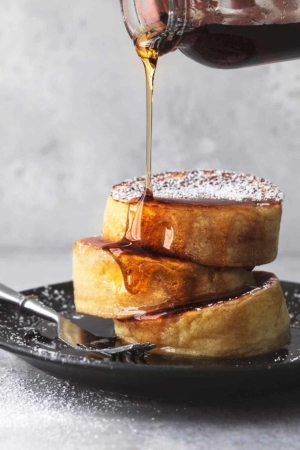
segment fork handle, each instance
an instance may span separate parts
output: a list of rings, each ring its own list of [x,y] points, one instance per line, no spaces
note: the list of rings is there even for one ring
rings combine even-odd
[[[26,297],[22,294],[18,292],[17,292],[10,288],[0,283],[0,298],[5,301],[20,307],[22,302]]]
[[[58,323],[60,317],[58,313],[50,308],[47,307],[38,301],[38,297],[34,296],[26,296],[0,283],[0,299],[17,306],[22,310],[28,313],[31,313],[48,320]]]

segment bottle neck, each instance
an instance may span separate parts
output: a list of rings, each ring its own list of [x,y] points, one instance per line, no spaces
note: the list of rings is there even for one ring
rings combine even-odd
[[[181,38],[184,33],[187,21],[188,8],[190,0],[120,0],[123,17],[125,25],[130,36],[136,43],[141,41],[143,46],[155,49],[160,54],[164,54],[170,52],[179,45]]]

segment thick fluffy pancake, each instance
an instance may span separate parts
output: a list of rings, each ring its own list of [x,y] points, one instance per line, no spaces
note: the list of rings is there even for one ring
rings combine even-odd
[[[176,310],[163,311],[158,314],[147,314],[137,319],[115,320],[115,331],[118,337],[129,343],[144,342],[149,341],[157,346],[154,352],[158,353],[182,355],[197,357],[220,357],[224,358],[243,357],[264,354],[277,350],[289,342],[290,336],[290,321],[286,304],[279,281],[274,274],[263,272],[254,272],[258,287],[239,297],[205,306],[192,306]]]
[[[249,175],[217,171],[193,171],[187,172],[166,173],[154,176],[152,180],[153,186],[154,200],[145,202],[139,213],[138,232],[137,238],[145,249],[161,254],[170,255],[177,258],[190,260],[203,265],[217,267],[252,267],[271,262],[276,258],[282,208],[281,204],[283,196],[276,186],[262,179]],[[134,215],[136,208],[135,201],[143,193],[144,179],[140,178],[122,183],[113,188],[107,202],[103,225],[103,239],[113,242],[123,239],[128,224]]]
[[[202,266],[189,261],[182,261],[172,258],[148,254],[126,248],[120,249],[103,249],[104,242],[98,237],[78,240],[74,245],[73,270],[75,304],[77,312],[108,318],[120,318],[129,317],[146,312],[183,304],[195,300],[201,296],[203,301],[209,298],[222,296],[229,292],[242,289],[246,285],[253,285],[254,281],[253,274],[241,268],[216,269]]]

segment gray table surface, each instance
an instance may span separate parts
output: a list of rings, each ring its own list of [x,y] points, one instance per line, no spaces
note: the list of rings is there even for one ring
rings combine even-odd
[[[194,402],[170,402],[155,400],[146,400],[112,394],[58,380],[28,365],[9,353],[0,350],[0,448],[4,450],[21,450],[76,449],[102,450],[118,449],[122,450],[191,449],[300,449],[300,387],[293,390],[249,398],[244,396],[237,396],[226,400],[215,398],[213,391],[210,399]],[[0,260],[1,281],[17,289],[22,289],[70,279],[71,275],[70,255],[63,253],[41,254],[2,254]],[[299,256],[280,256],[276,263],[270,266],[282,279],[293,281],[299,280]]]

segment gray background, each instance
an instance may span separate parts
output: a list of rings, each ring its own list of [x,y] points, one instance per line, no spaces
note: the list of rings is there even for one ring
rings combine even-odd
[[[130,177],[144,173],[145,117],[143,69],[123,26],[117,0],[0,0],[0,175],[0,281],[19,290],[71,278],[71,250],[74,239],[99,233],[106,198],[112,185]],[[27,365],[12,355],[0,350],[0,447],[6,450],[49,449],[133,450],[196,449],[252,450],[257,449],[299,449],[300,390],[252,398],[233,398],[227,404],[215,398],[197,403],[173,404],[122,397],[57,380]],[[280,186],[286,195],[279,258],[271,266],[281,278],[299,281],[300,249],[300,213],[298,129],[300,122],[300,61],[227,72],[204,68],[177,53],[161,58],[156,87],[154,142],[154,171],[200,168],[224,168],[250,172],[269,178]]]
[[[0,243],[1,255],[15,255],[23,252],[56,253],[70,255],[72,244],[77,238],[100,233],[103,210],[111,186],[127,178],[145,174],[145,95],[143,69],[122,23],[118,0],[0,0],[0,118],[1,160],[0,195],[1,202]],[[292,259],[300,253],[299,133],[300,115],[300,61],[229,71],[205,68],[176,52],[160,60],[156,85],[154,131],[154,172],[198,168],[221,168],[247,172],[268,178],[280,186],[286,195],[281,235],[280,258]]]

